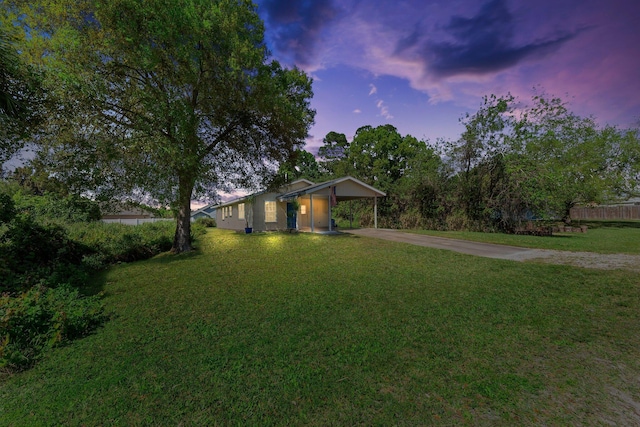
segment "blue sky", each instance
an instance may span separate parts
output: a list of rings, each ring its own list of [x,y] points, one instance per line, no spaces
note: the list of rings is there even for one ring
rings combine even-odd
[[[477,111],[483,95],[511,93],[523,100],[530,99],[534,86],[569,101],[574,112],[585,116],[593,115],[601,122],[627,127],[636,126],[640,118],[640,0],[493,0],[483,1],[459,0],[438,1],[424,0],[254,0],[265,23],[267,44],[274,58],[288,66],[298,66],[314,78],[313,108],[318,112],[307,142],[307,149],[315,154],[329,130],[344,133],[350,139],[361,125],[393,124],[401,133],[433,141],[439,138],[456,139],[462,130],[458,120],[466,112]]]

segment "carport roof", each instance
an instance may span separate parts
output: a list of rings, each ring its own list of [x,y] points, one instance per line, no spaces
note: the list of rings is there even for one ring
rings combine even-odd
[[[382,197],[387,195],[383,192],[357,179],[350,176],[340,178],[313,185],[303,188],[284,193],[277,197],[281,200],[290,200],[302,196],[315,193],[326,188],[337,186],[342,183],[349,181],[370,191],[375,195],[371,196],[362,196],[362,198],[377,197]]]

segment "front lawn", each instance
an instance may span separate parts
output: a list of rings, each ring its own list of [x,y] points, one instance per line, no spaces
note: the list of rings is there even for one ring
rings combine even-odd
[[[117,266],[95,279],[107,294],[105,300],[113,319],[91,336],[54,351],[30,371],[0,378],[0,425],[407,425],[633,425],[638,419],[634,407],[640,399],[640,279],[638,274],[486,259],[433,249],[353,236],[325,236],[305,234],[240,234],[214,229],[201,238],[200,252],[177,256],[163,254],[150,260]]]
[[[517,235],[501,233],[489,233],[458,231],[407,230],[409,232],[451,238],[531,248],[572,251],[577,252],[616,253],[640,254],[640,221],[613,222],[601,221],[593,221],[587,222],[583,221],[580,223],[589,227],[587,233],[556,233],[552,236],[537,236]]]

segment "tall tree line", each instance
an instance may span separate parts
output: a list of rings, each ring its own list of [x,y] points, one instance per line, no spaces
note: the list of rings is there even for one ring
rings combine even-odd
[[[318,152],[318,164],[312,169],[319,171],[323,178],[351,175],[386,192],[388,196],[381,202],[379,223],[387,227],[514,231],[526,221],[534,219],[571,221],[570,208],[581,203],[599,203],[638,195],[640,179],[640,135],[638,129],[620,129],[610,125],[599,126],[594,119],[581,117],[570,111],[563,99],[541,95],[534,95],[529,103],[520,102],[511,95],[485,97],[479,110],[462,118],[464,130],[459,139],[452,141],[419,141],[410,135],[402,136],[392,125],[360,127],[350,142],[345,135],[334,132],[327,134]],[[362,202],[355,208],[364,226],[370,223],[370,208]],[[347,212],[339,207],[336,212],[345,216]],[[304,175],[305,168],[299,168],[300,175]]]

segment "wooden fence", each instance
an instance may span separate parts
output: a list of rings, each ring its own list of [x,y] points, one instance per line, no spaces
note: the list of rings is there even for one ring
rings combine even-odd
[[[102,222],[109,223],[118,223],[128,225],[140,225],[146,223],[151,223],[165,221],[175,221],[171,218],[143,218],[139,219],[131,218],[127,218],[125,219],[121,218],[119,219],[102,219]]]
[[[572,219],[579,220],[640,220],[640,205],[623,205],[619,206],[610,206],[588,207],[576,207],[571,209],[570,214]]]

